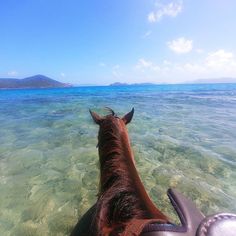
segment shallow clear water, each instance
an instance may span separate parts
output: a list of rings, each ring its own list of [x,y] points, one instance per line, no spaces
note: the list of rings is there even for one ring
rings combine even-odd
[[[230,84],[216,85],[176,85],[121,87],[93,87],[39,90],[0,90],[0,235],[23,236],[28,235],[68,235],[78,219],[96,200],[98,180],[98,157],[96,148],[98,127],[92,122],[88,109],[90,108],[102,114],[107,114],[103,107],[108,106],[114,109],[121,116],[135,107],[134,117],[128,128],[139,172],[147,190],[156,204],[173,218],[174,216],[166,196],[167,187],[175,187],[195,202],[205,214],[221,211],[236,211],[236,85]]]

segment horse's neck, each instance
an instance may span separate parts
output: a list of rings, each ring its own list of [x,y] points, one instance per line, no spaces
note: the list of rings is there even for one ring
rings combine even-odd
[[[155,212],[156,207],[155,206],[152,202],[146,191],[142,182],[137,171],[133,157],[133,154],[131,148],[129,148],[131,153],[131,156],[128,156],[130,157],[126,159],[126,163],[127,169],[129,173],[129,178],[132,179],[133,185],[133,187],[138,196],[140,200],[146,208],[146,209],[154,218],[156,215],[156,210]]]
[[[129,138],[127,132],[122,132],[120,136],[120,140],[116,141],[117,140],[109,140],[106,145],[112,147],[108,150],[108,156],[100,156],[100,161],[104,161],[103,158],[109,158],[109,160],[106,160],[109,164],[103,168],[101,165],[101,182],[100,186],[104,185],[109,186],[109,184],[105,184],[108,180],[109,176],[108,172],[113,173],[119,174],[119,169],[118,172],[116,168],[118,162],[120,167],[125,170],[126,177],[122,176],[121,175],[120,182],[115,184],[122,186],[122,188],[128,187],[132,186],[132,191],[135,192],[142,203],[143,206],[145,206],[147,212],[149,212],[150,216],[154,218],[160,216],[160,213],[152,202],[147,193],[142,183],[135,166],[134,156],[131,148]],[[119,143],[120,147],[113,150],[111,148]]]

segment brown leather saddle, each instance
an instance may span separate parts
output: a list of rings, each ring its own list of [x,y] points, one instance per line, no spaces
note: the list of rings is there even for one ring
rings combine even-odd
[[[144,236],[236,236],[236,215],[228,213],[221,213],[205,217],[202,212],[199,211],[196,206],[192,201],[188,199],[181,193],[174,189],[169,189],[167,193],[169,198],[179,217],[181,225],[157,224],[147,224],[143,229],[141,235]]]
[[[183,194],[174,189],[170,189],[166,192],[169,198],[180,219],[181,225],[165,224],[148,219],[131,221],[128,226],[122,234],[122,236],[188,236],[236,236],[236,215],[228,213],[221,213],[205,217],[197,208],[195,204],[190,200],[186,198]],[[83,236],[86,231],[90,226],[92,216],[96,206],[90,208],[84,216],[83,216],[74,229],[71,236]]]

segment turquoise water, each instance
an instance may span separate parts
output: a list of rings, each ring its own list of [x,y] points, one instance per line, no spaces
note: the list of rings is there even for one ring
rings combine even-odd
[[[149,86],[119,87],[93,87],[35,90],[0,90],[0,235],[9,236],[68,235],[77,220],[96,200],[98,180],[98,157],[96,148],[98,127],[92,122],[88,109],[90,108],[101,114],[106,114],[104,107],[108,106],[112,108],[121,116],[135,107],[134,117],[128,128],[139,172],[147,190],[156,204],[171,217],[175,218],[165,193],[168,187],[176,187],[197,204],[205,214],[209,214],[220,211],[236,211],[236,84],[218,84],[213,85],[171,85]]]

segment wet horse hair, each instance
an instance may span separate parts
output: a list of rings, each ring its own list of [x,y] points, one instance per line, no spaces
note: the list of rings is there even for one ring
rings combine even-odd
[[[158,209],[155,206],[149,197],[141,181],[135,166],[135,162],[127,131],[126,126],[132,119],[134,112],[134,108],[122,118],[119,118],[114,111],[108,108],[111,114],[103,117],[99,116],[97,113],[90,111],[92,117],[95,123],[99,125],[98,141],[98,145],[100,169],[100,183],[98,197],[94,213],[92,219],[91,227],[89,230],[89,235],[96,236],[122,235],[122,233],[131,220],[136,219],[159,219],[163,222],[168,222],[167,217]]]

